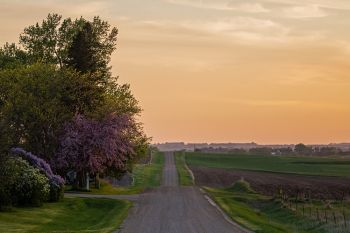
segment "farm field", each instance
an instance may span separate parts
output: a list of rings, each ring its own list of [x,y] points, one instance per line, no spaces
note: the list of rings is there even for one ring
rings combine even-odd
[[[350,177],[350,159],[341,158],[319,157],[276,156],[248,155],[215,154],[192,152],[194,153],[186,153],[186,161],[189,166],[199,166],[215,168],[236,169],[240,170],[263,171],[267,172],[288,173],[305,175],[328,176],[341,176]]]
[[[190,166],[191,169],[195,177],[196,184],[202,186],[206,186],[218,188],[227,188],[242,178],[249,183],[254,190],[262,194],[272,196],[276,195],[282,190],[287,193],[294,192],[295,189],[302,190],[309,193],[314,198],[327,198],[334,199],[341,198],[346,193],[350,193],[350,178],[344,177],[332,177],[310,176],[289,174],[254,171],[247,171],[241,170],[213,168],[194,166]]]
[[[0,212],[0,232],[84,232],[106,233],[115,231],[126,216],[131,205],[130,201],[105,199],[83,198],[65,198],[63,201],[55,203],[45,203],[43,207],[38,208],[28,207],[15,208],[8,212]]]
[[[350,204],[348,200],[350,193],[350,179],[349,160],[344,159],[332,158],[286,157],[241,155],[217,154],[185,153],[185,160],[194,175],[196,185],[202,186],[212,197],[219,206],[236,222],[256,232],[272,233],[276,232],[350,232]],[[242,182],[250,188],[236,188],[236,184]]]

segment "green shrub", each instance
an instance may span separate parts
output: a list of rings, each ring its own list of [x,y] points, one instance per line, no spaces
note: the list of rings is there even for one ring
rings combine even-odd
[[[51,202],[56,202],[62,200],[64,196],[64,185],[61,185],[59,186],[53,183],[50,183],[49,200]]]
[[[50,189],[49,182],[48,178],[44,175],[37,169],[31,166],[25,161],[19,158],[17,162],[18,169],[19,168],[15,183],[12,188],[12,193],[15,203],[21,205],[29,205],[40,206],[43,202],[48,200],[49,196]]]
[[[8,159],[8,155],[6,154],[0,154],[0,210],[2,210],[6,209],[12,205],[11,188],[13,185],[15,178],[14,168],[14,163],[10,163]]]
[[[62,199],[64,194],[64,183],[65,183],[64,179],[60,176],[53,173],[50,165],[44,160],[35,155],[30,152],[28,152],[21,148],[17,147],[11,149],[11,153],[16,156],[19,156],[27,161],[30,165],[39,170],[41,174],[46,175],[44,176],[48,178],[49,184],[50,189],[49,200],[53,202],[58,201]]]
[[[43,202],[48,200],[49,196],[50,188],[48,178],[44,175],[37,169],[30,166],[27,162],[20,158],[16,158],[7,156],[2,156],[1,160],[0,169],[0,210],[8,209],[12,206],[23,205],[29,205],[40,206]]]
[[[239,180],[233,184],[229,189],[228,187],[228,190],[233,192],[248,193],[257,193],[251,188],[250,184],[243,179],[241,179]]]

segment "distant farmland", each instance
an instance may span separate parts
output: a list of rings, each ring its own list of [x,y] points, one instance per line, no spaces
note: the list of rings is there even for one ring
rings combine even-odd
[[[328,176],[335,176],[350,177],[350,158],[348,159],[341,158],[319,157],[273,156],[251,155],[214,154],[194,152],[190,153],[186,153],[186,161],[189,166],[199,166],[213,168],[219,168],[240,170],[259,171],[282,173],[287,173],[305,175]]]
[[[276,156],[222,154],[193,152],[185,154],[185,161],[194,174],[196,185],[202,186],[230,217],[238,223],[255,232],[268,233],[292,233],[296,232],[321,233],[331,233],[335,232],[344,233],[350,232],[350,159],[331,157],[318,157]]]

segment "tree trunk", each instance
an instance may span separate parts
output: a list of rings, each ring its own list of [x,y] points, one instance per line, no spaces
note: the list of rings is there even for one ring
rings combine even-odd
[[[78,190],[79,188],[79,173],[76,172],[75,175],[73,186],[74,191],[75,190]]]
[[[89,189],[90,191],[89,182],[89,173],[87,172],[85,178],[85,182],[87,192]]]
[[[97,173],[95,177],[95,188],[100,189],[100,180],[99,173]]]
[[[75,184],[75,188],[76,190],[83,189],[84,187],[85,181],[85,177],[84,172],[77,172],[76,177]]]

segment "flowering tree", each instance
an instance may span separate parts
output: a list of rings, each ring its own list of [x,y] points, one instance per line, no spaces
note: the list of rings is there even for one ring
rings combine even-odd
[[[59,151],[56,156],[56,163],[57,169],[64,171],[73,170],[77,173],[77,185],[82,188],[85,184],[88,190],[88,184],[87,180],[89,175],[110,174],[110,173],[117,174],[123,173],[127,171],[127,167],[128,161],[132,159],[134,154],[132,140],[130,140],[130,136],[134,129],[132,119],[127,115],[122,115],[110,114],[101,120],[89,119],[82,115],[76,115],[71,122],[66,124],[64,128],[64,133],[60,143]]]

